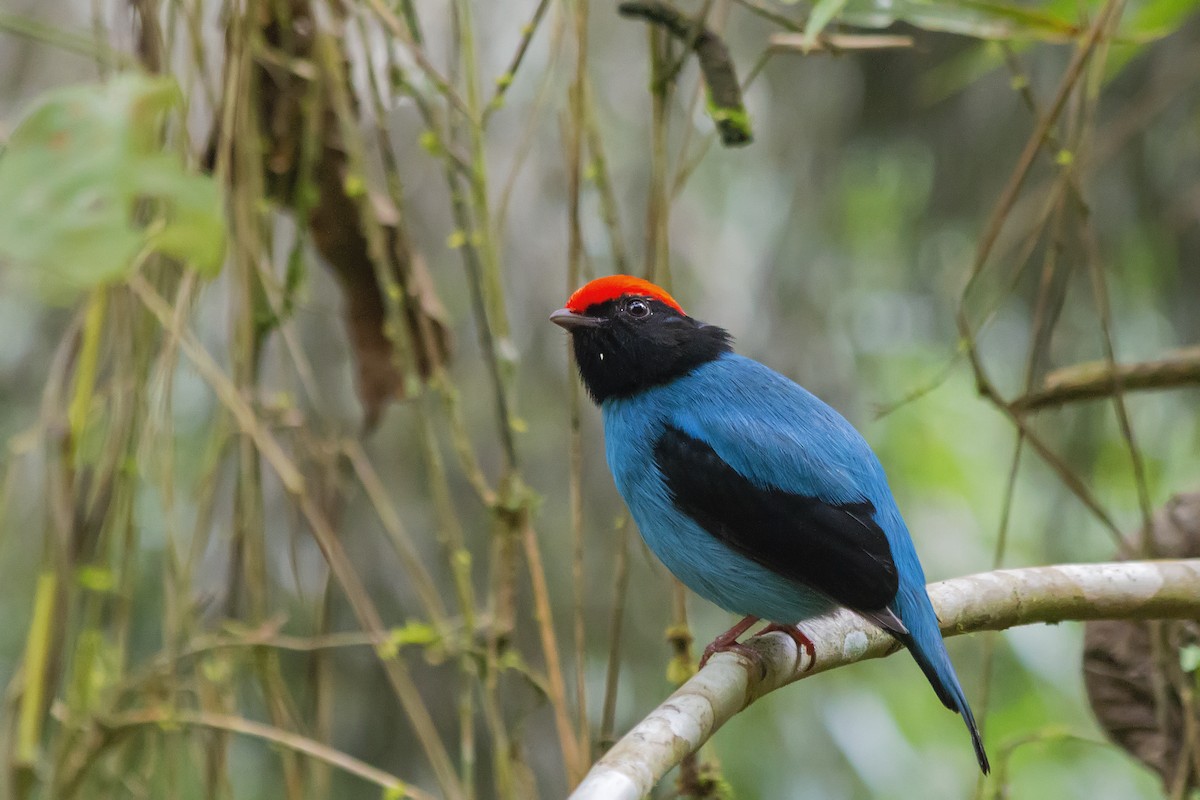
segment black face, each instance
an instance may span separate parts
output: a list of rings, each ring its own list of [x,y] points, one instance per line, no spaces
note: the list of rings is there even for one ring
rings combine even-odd
[[[666,383],[731,350],[730,336],[724,329],[697,321],[654,298],[625,295],[618,299],[590,306],[583,314],[594,323],[571,327],[574,351],[582,380],[590,396],[598,404],[610,398],[628,397],[653,386]]]

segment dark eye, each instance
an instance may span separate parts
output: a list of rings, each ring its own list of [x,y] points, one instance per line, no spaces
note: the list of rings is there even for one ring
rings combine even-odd
[[[633,299],[627,305],[626,310],[629,316],[638,319],[644,318],[650,315],[651,309],[648,303],[639,299]]]

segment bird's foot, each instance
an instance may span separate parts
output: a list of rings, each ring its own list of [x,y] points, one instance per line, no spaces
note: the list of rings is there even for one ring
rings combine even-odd
[[[761,655],[752,648],[737,642],[738,637],[759,621],[755,616],[746,616],[728,630],[716,637],[710,644],[705,647],[699,662],[699,668],[703,668],[711,657],[716,653],[730,650],[740,653],[763,668]]]
[[[771,623],[754,635],[759,637],[772,632],[780,632],[785,634],[795,642],[800,652],[806,652],[808,656],[808,664],[804,667],[803,671],[807,672],[815,666],[815,644],[795,625],[784,625],[776,623]]]
[[[759,679],[764,679],[767,674],[767,665],[762,653],[752,646],[738,642],[732,642],[722,647],[714,648],[712,644],[705,648],[700,664],[702,668],[710,656],[718,652],[734,652],[742,656],[757,668]]]

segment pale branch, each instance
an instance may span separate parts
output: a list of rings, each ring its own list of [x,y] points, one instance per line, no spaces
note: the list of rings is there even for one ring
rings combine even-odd
[[[1062,368],[1047,375],[1041,388],[1015,400],[1009,405],[1014,411],[1029,412],[1083,400],[1100,399],[1112,396],[1118,383],[1123,391],[1166,389],[1200,385],[1200,347],[1190,347],[1157,360],[1128,364],[1118,364],[1113,371],[1107,361],[1090,362]]]
[[[730,718],[767,693],[808,676],[859,661],[886,656],[902,648],[894,638],[850,611],[841,610],[804,623],[803,630],[816,646],[815,665],[799,653],[794,642],[783,633],[748,640],[763,655],[764,675],[739,654],[721,653],[622,738],[589,772],[569,800],[635,800],[646,795],[664,774],[702,744]],[[946,636],[1032,624],[1080,620],[1200,618],[1200,559],[1069,565],[993,571],[931,584],[928,590]]]
[[[914,47],[914,38],[907,35],[853,34],[821,33],[812,42],[804,33],[777,33],[769,35],[769,44],[774,49],[799,52],[805,55],[812,53],[826,53],[837,54],[848,51],[867,50],[901,49]]]

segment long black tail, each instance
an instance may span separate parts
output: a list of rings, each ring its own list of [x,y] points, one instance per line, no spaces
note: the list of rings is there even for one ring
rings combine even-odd
[[[895,635],[904,644],[924,673],[940,699],[946,707],[960,714],[970,734],[979,766],[984,775],[990,773],[990,765],[975,719],[939,633],[935,627],[931,635],[922,636],[919,643],[912,633]]]

